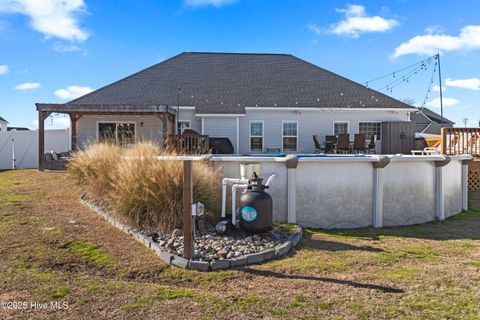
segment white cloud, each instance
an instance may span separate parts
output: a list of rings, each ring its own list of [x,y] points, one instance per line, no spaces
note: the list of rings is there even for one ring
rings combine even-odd
[[[395,27],[399,24],[397,20],[393,19],[387,19],[380,16],[368,16],[364,6],[358,5],[348,4],[345,9],[336,9],[337,12],[344,14],[345,18],[337,23],[331,25],[328,31],[330,33],[347,36],[354,38],[358,38],[362,33],[375,32],[385,32]],[[315,32],[317,31],[310,29]]]
[[[434,86],[433,86],[432,90],[436,92],[439,92],[440,90],[440,86],[436,85]],[[447,90],[446,86],[442,86],[442,90],[443,92]]]
[[[448,98],[444,97],[443,100],[443,107],[448,107],[457,105],[459,102],[459,100],[452,98]],[[440,98],[438,97],[428,102],[427,104],[429,107],[440,108]]]
[[[8,73],[9,69],[7,65],[0,65],[0,75]]]
[[[40,88],[40,83],[26,82],[28,83],[23,83],[18,85],[13,88],[16,90],[23,91],[30,90],[34,90]]]
[[[457,51],[465,51],[477,49],[480,49],[480,25],[469,25],[462,28],[458,36],[454,36],[443,34],[428,34],[416,36],[398,46],[392,55],[393,59],[404,55],[412,54],[423,55],[432,55],[438,52]]]
[[[85,41],[89,36],[88,32],[83,29],[79,26],[78,17],[78,13],[86,13],[86,6],[83,0],[0,0],[0,13],[14,13],[26,15],[30,18],[30,24],[33,29],[45,35],[46,38],[58,38],[71,41]]]
[[[76,45],[67,45],[59,43],[56,43],[53,47],[54,50],[61,53],[67,53],[78,52],[83,56],[88,55],[88,50],[82,48]]]
[[[31,124],[32,124],[33,127],[38,128],[38,124],[39,124],[38,120],[32,120]]]
[[[321,28],[315,24],[311,23],[307,24],[306,27],[307,27],[309,31],[319,34],[323,33],[322,28]]]
[[[54,93],[56,96],[62,99],[67,100],[71,100],[79,97],[89,93],[93,91],[93,89],[89,87],[84,87],[73,85],[66,88],[57,90]]]
[[[445,30],[442,26],[436,25],[431,25],[425,28],[425,33],[430,34],[440,34],[445,32]]]
[[[235,3],[239,0],[184,0],[184,3],[189,6],[196,7],[209,6],[209,5],[217,7],[221,7],[221,6]]]
[[[466,89],[475,90],[477,91],[480,90],[480,78],[474,77],[476,78],[464,79],[453,80],[451,79],[446,79],[446,83],[445,81],[446,86],[450,87],[454,87]]]

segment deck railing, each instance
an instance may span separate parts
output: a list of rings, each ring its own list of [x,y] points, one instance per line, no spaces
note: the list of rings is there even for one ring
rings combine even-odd
[[[450,155],[469,154],[476,157],[480,157],[480,128],[441,128],[441,135],[442,139],[441,148],[442,154]]]
[[[167,146],[174,149],[179,153],[184,154],[204,154],[209,152],[209,135],[187,134],[182,134],[178,135],[168,135]]]

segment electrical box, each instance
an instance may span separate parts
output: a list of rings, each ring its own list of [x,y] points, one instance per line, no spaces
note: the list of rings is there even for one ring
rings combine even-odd
[[[204,204],[200,202],[198,202],[193,204],[192,205],[192,216],[200,216],[204,215]]]

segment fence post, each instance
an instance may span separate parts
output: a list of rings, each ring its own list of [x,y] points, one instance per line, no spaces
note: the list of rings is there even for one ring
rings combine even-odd
[[[436,216],[438,220],[444,220],[445,218],[444,202],[443,183],[443,172],[442,168],[447,165],[450,161],[450,157],[446,157],[443,160],[435,161],[435,208]]]
[[[447,132],[446,128],[441,128],[441,153],[443,154],[447,154],[447,145],[446,147],[447,141]]]
[[[296,170],[298,163],[298,159],[296,155],[290,155],[286,157],[287,177],[287,223],[297,223],[296,196]]]
[[[469,170],[468,165],[471,160],[462,160],[462,210],[468,210],[468,178]]]
[[[390,162],[390,158],[384,156],[380,156],[378,162],[372,162],[373,170],[373,212],[372,223],[375,228],[379,228],[383,227],[383,170]]]

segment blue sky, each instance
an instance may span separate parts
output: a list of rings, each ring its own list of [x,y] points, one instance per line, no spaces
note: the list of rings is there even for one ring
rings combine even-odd
[[[480,119],[480,1],[428,1],[398,0],[386,1],[248,0],[51,0],[0,0],[0,115],[8,120],[11,126],[36,127],[35,102],[64,102],[184,51],[290,53],[355,81],[363,82],[412,64],[440,51],[444,90],[444,115],[463,127],[462,119],[468,117],[470,126],[477,126]],[[421,106],[429,87],[433,69],[433,63],[388,93],[398,99],[409,98]],[[438,82],[436,74],[426,104],[437,112]],[[46,128],[63,127],[68,124],[68,119],[60,115],[46,121]],[[391,76],[369,85],[378,90],[396,79]]]

